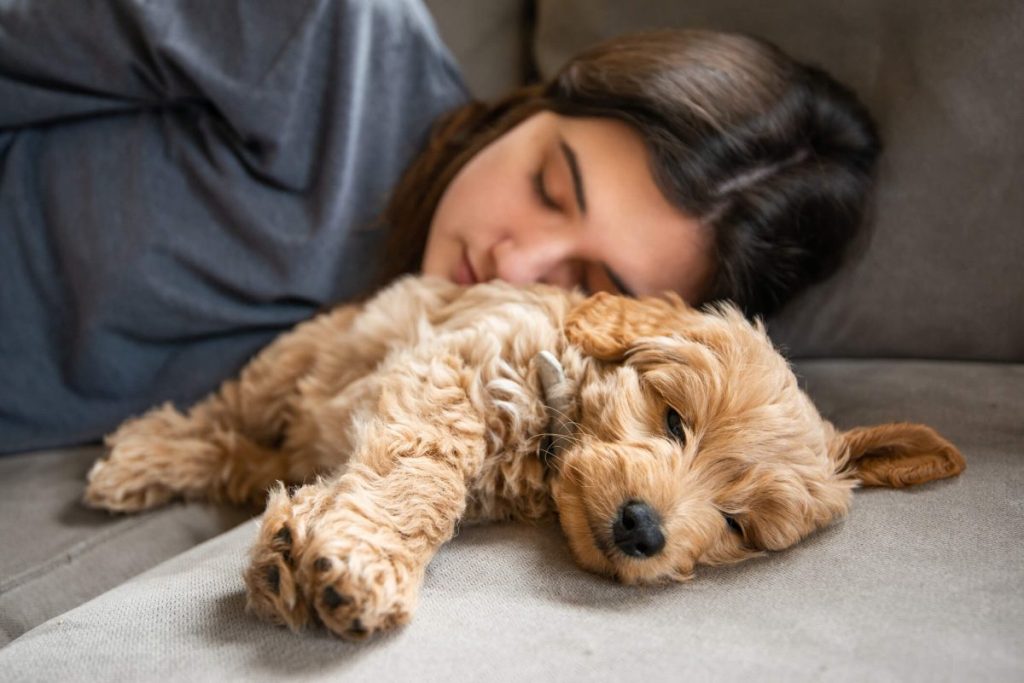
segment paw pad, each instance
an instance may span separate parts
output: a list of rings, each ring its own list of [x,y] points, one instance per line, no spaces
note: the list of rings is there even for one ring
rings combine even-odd
[[[340,593],[332,586],[326,586],[322,593],[322,598],[324,603],[329,609],[333,610],[343,605],[347,605],[352,603],[352,599],[347,596]]]
[[[274,536],[272,542],[275,550],[280,553],[287,564],[292,567],[292,561],[291,550],[293,538],[290,528],[285,524]]]
[[[274,595],[278,594],[280,589],[280,571],[276,565],[269,565],[265,571],[265,578],[269,588]]]
[[[369,631],[365,627],[360,619],[357,618],[352,621],[345,633],[346,636],[356,639],[363,639],[368,635]]]
[[[341,524],[335,530],[313,513],[321,509],[303,504],[296,509],[280,489],[271,496],[245,578],[249,593],[248,607],[262,618],[298,630],[312,623],[321,625],[335,635],[352,640],[364,640],[373,633],[408,623],[411,605],[415,600],[415,579],[397,563],[395,557],[402,550],[399,539],[380,547],[350,536]]]

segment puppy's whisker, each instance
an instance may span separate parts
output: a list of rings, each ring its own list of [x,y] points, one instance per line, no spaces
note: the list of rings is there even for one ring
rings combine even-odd
[[[590,437],[596,436],[581,423],[571,418],[569,414],[564,411],[553,408],[549,408],[554,415],[564,420],[563,424],[572,429],[572,434],[553,434],[545,433],[544,436],[557,436],[568,439],[574,444],[578,444],[580,440],[577,434]]]

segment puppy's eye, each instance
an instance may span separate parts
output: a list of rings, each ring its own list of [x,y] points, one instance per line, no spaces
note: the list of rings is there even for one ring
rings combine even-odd
[[[665,420],[665,425],[667,433],[682,445],[685,445],[687,440],[686,433],[682,419],[678,412],[671,407],[667,409]]]
[[[741,536],[743,535],[743,531],[742,527],[737,520],[733,517],[729,515],[723,513],[724,519],[731,531]]]

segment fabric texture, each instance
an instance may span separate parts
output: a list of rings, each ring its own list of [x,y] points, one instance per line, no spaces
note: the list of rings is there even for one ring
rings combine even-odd
[[[139,573],[241,523],[257,513],[240,508],[207,504],[174,505],[142,516],[119,516],[86,508],[80,504],[86,473],[93,462],[103,453],[100,446],[30,453],[0,458],[0,535],[5,552],[0,553],[0,646],[45,621],[83,603]]]
[[[491,100],[502,96],[523,83],[531,68],[531,59],[528,41],[531,31],[528,23],[530,2],[526,0],[489,0],[485,2],[466,2],[462,0],[426,0],[426,5],[436,19],[441,37],[456,58],[462,70],[462,74],[474,97],[484,100]]]
[[[789,550],[732,567],[702,569],[693,583],[662,587],[627,587],[577,569],[555,524],[465,527],[430,565],[418,612],[410,626],[364,644],[348,644],[315,630],[297,635],[246,616],[241,570],[258,526],[249,522],[165,563],[82,606],[47,622],[0,650],[0,669],[8,681],[57,680],[161,681],[280,680],[557,680],[578,681],[667,680],[1018,680],[1024,673],[1024,516],[1018,492],[1024,487],[1024,441],[1019,418],[1024,411],[1024,365],[882,361],[811,361],[796,368],[815,401],[842,426],[903,419],[931,423],[961,448],[969,465],[963,476],[912,490],[861,490],[847,519]]]
[[[165,3],[114,0],[100,3],[1,3],[0,8],[0,274],[0,377],[0,453],[95,440],[126,417],[167,400],[190,403],[217,386],[272,338],[323,307],[360,294],[375,278],[383,230],[374,224],[389,191],[437,117],[467,99],[465,88],[423,5],[408,1],[199,2]]]
[[[793,357],[893,357],[1024,361],[1024,194],[1017,189],[1024,167],[1024,90],[1019,87],[1018,64],[1024,62],[1024,4],[1010,0],[892,3],[885,0],[753,3],[737,0],[706,2],[540,0],[535,54],[542,74],[548,77],[575,52],[598,40],[628,31],[671,26],[736,31],[768,39],[796,58],[820,65],[858,93],[879,123],[884,145],[869,245],[859,244],[840,274],[811,289],[782,311],[769,325],[773,337]]]

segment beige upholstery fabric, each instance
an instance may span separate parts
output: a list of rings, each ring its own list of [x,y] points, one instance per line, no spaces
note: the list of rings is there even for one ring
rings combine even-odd
[[[97,447],[42,452],[0,458],[0,518],[3,550],[0,554],[0,647],[39,624],[98,595],[129,578],[232,527],[252,515],[236,508],[207,505],[177,505],[143,516],[116,516],[82,507],[79,503],[89,465],[103,452]]]
[[[536,54],[542,74],[549,75],[572,54],[599,39],[630,30],[675,26],[746,32],[769,39],[798,58],[817,63],[856,89],[878,120],[887,149],[882,159],[873,243],[863,258],[853,260],[844,272],[796,301],[773,322],[772,335],[795,356],[879,356],[1024,360],[1024,193],[1020,189],[1024,158],[1024,88],[1020,87],[1019,65],[1024,62],[1024,4],[1013,0],[894,2],[886,0],[844,0],[752,2],[742,0],[652,1],[540,0]]]

